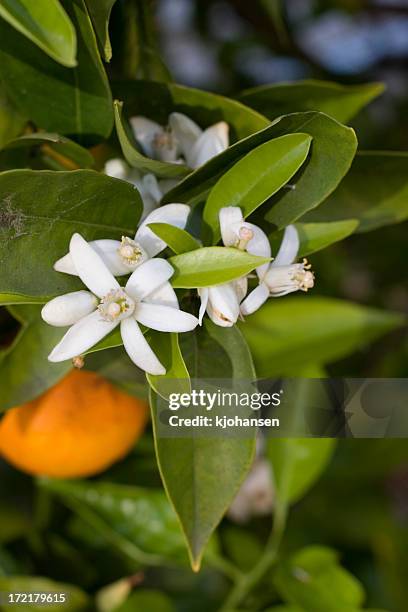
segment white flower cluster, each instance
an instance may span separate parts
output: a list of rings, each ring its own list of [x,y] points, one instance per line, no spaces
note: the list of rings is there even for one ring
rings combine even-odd
[[[194,170],[229,147],[229,128],[227,122],[219,122],[203,130],[192,120],[184,114],[175,112],[170,114],[167,126],[163,126],[145,117],[139,116],[131,117],[130,122],[134,136],[146,156],[152,159],[178,164],[184,163]],[[158,180],[152,172],[144,174],[135,168],[130,168],[125,161],[119,158],[114,158],[107,161],[105,165],[105,173],[110,176],[131,182],[137,188],[143,200],[144,208],[142,219],[159,205],[160,201],[164,194],[177,184],[177,179],[164,179]]]
[[[79,277],[88,289],[60,296],[47,303],[42,310],[42,318],[52,326],[71,327],[48,357],[50,361],[57,362],[75,358],[86,352],[119,325],[125,349],[133,362],[148,373],[162,375],[166,370],[151,349],[138,324],[162,332],[187,332],[201,324],[205,311],[215,324],[225,327],[234,325],[239,317],[253,313],[271,296],[277,297],[299,290],[306,291],[314,285],[314,277],[307,262],[295,263],[299,248],[298,232],[294,226],[287,227],[278,253],[274,260],[256,268],[259,285],[248,294],[248,276],[227,283],[198,289],[201,302],[198,318],[180,310],[177,297],[169,281],[175,271],[167,260],[155,257],[168,245],[147,226],[151,223],[165,223],[184,229],[190,212],[189,206],[175,203],[157,208],[162,192],[156,178],[149,174],[143,177],[134,170],[127,171],[121,160],[115,160],[117,177],[133,182],[141,192],[145,203],[154,208],[142,221],[134,237],[123,236],[121,241],[106,239],[87,242],[77,233],[71,237],[69,253],[55,263],[54,270]],[[196,167],[228,147],[228,126],[222,122],[203,131],[185,115],[173,113],[166,129],[143,117],[134,117],[131,121],[136,136],[146,154],[159,159],[178,163],[181,154],[191,167]],[[222,240],[225,247],[234,247],[260,257],[271,258],[271,247],[267,236],[259,227],[245,221],[239,207],[226,207],[220,210],[219,218]],[[123,288],[114,277],[130,275]]]

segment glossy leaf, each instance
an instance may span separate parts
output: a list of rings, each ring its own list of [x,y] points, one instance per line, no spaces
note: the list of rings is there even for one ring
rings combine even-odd
[[[267,443],[267,456],[272,466],[275,491],[281,503],[287,504],[296,502],[310,489],[325,469],[331,457],[336,443],[335,439],[281,438],[268,438]],[[305,406],[303,390],[307,398],[307,379],[292,382],[299,384],[299,392],[297,406],[292,408],[293,414],[292,418],[296,418],[296,412],[304,410]]]
[[[166,178],[176,178],[184,176],[189,173],[189,169],[182,164],[159,161],[147,157],[142,154],[131,141],[129,137],[130,128],[125,126],[123,121],[122,112],[123,103],[116,100],[114,103],[115,121],[117,133],[124,157],[131,166],[145,172],[150,172],[159,177]]]
[[[41,611],[45,608],[51,612],[55,612],[60,611],[62,607],[68,612],[85,612],[89,609],[90,603],[90,599],[86,593],[74,585],[56,582],[44,577],[30,576],[0,576],[0,591],[5,594],[8,593],[26,593],[65,594],[66,598],[66,603],[36,603],[2,604],[2,610],[16,610],[19,612],[24,612]]]
[[[25,118],[10,101],[5,95],[4,91],[0,91],[0,148],[2,148],[7,142],[16,137],[22,132],[26,122]]]
[[[194,288],[210,286],[224,283],[235,279],[247,274],[263,263],[269,262],[269,259],[251,255],[246,252],[235,248],[219,247],[204,247],[199,249],[171,257],[169,261],[176,271],[171,279],[172,287],[181,288]]]
[[[37,0],[33,2],[29,0],[2,0],[0,7],[0,16],[49,55],[53,59],[65,66],[72,67],[76,65],[76,33],[72,23],[58,0]]]
[[[17,170],[1,173],[0,178],[0,258],[3,263],[0,270],[0,294],[15,294],[17,300],[25,295],[43,299],[83,287],[82,283],[75,277],[53,271],[54,262],[67,253],[71,236],[75,232],[79,232],[88,240],[99,238],[113,238],[120,239],[122,235],[133,235],[143,207],[139,195],[131,184],[89,170],[62,172]]]
[[[305,161],[311,144],[311,137],[306,134],[297,134],[289,134],[272,140],[259,146],[243,157],[227,172],[219,179],[210,193],[203,211],[203,219],[206,224],[207,233],[212,239],[215,244],[220,239],[219,212],[224,206],[236,206],[240,207],[244,217],[248,216],[289,181],[289,180]]]
[[[93,25],[96,35],[98,43],[105,61],[109,62],[112,56],[112,50],[109,35],[109,21],[112,8],[116,1],[117,0],[85,0]]]
[[[156,564],[166,559],[185,560],[183,540],[176,516],[163,491],[123,485],[105,482],[67,481],[43,479],[40,484],[49,491],[57,495],[93,529],[109,542],[142,563]]]
[[[53,156],[56,161],[61,161],[67,169],[89,168],[94,165],[94,159],[89,151],[68,138],[55,134],[40,132],[26,134],[7,142],[4,147],[5,150],[22,148],[39,147],[43,153]]]
[[[155,16],[152,4],[143,0],[133,0],[128,7],[124,7],[126,16],[133,26],[130,33],[132,52],[132,67],[134,71],[132,76],[142,79],[146,79],[152,81],[171,81],[171,76],[160,55],[157,42],[157,34],[155,24]]]
[[[166,373],[162,376],[146,375],[149,384],[154,391],[165,398],[168,397],[169,380],[171,387],[171,393],[176,392],[180,393],[189,392],[191,388],[189,374],[180,349],[178,334],[174,333],[163,333],[149,330],[146,335],[146,339],[159,360],[166,369]]]
[[[345,301],[308,295],[275,300],[271,298],[263,307],[249,317],[240,326],[247,340],[254,358],[258,376],[271,376],[284,375],[307,363],[330,363],[360,349],[378,337],[404,324],[404,317],[399,314],[365,307]]]
[[[238,490],[251,465],[255,448],[255,438],[238,439],[233,437],[213,438],[200,438],[196,436],[189,438],[169,438],[159,436],[157,432],[157,397],[151,393],[151,405],[157,458],[164,486],[168,496],[177,513],[187,541],[191,562],[194,569],[199,568],[204,549],[209,539]],[[183,351],[191,377],[196,378],[215,378],[248,379],[253,380],[255,375],[249,350],[237,328],[221,328],[206,320],[205,326],[192,333],[181,335]]]
[[[347,571],[340,566],[338,560],[338,553],[328,548],[316,546],[310,546],[295,553],[290,560],[279,567],[274,578],[274,582],[280,595],[291,604],[297,605],[306,612],[357,612],[363,603],[364,592],[360,583]]]
[[[359,223],[356,219],[349,219],[344,221],[324,223],[296,223],[296,227],[298,231],[300,242],[300,247],[298,256],[300,258],[323,249],[334,243],[342,240],[350,235],[357,230]]]
[[[201,246],[197,240],[186,231],[175,226],[164,223],[149,223],[149,228],[170,247],[175,254],[180,254],[192,251],[200,248]]]
[[[318,111],[286,115],[275,120],[266,128],[238,142],[203,166],[192,173],[166,194],[164,202],[184,202],[192,205],[204,201],[207,193],[222,175],[243,156],[263,143],[286,134],[301,132],[309,134],[313,139],[309,158],[290,182],[295,188],[281,190],[264,205],[263,210],[267,210],[266,219],[275,226],[282,228],[296,220],[308,211],[319,205],[337,186],[349,169],[355,153],[357,143],[354,131]]]
[[[384,85],[380,83],[371,83],[360,85],[341,85],[333,82],[313,80],[306,80],[292,83],[281,83],[256,87],[243,92],[237,97],[240,101],[256,110],[271,119],[287,113],[303,111],[320,111],[343,123],[347,123],[351,119],[363,108],[384,91]]]
[[[72,367],[71,361],[55,364],[51,364],[47,359],[48,355],[61,338],[61,329],[55,328],[48,325],[40,318],[40,307],[32,305],[21,305],[10,308],[10,312],[21,324],[21,329],[11,346],[0,354],[0,378],[1,382],[0,405],[0,412],[12,407],[20,405],[37,397],[59,381]]]
[[[0,19],[0,76],[7,94],[19,110],[40,128],[65,135],[74,135],[85,142],[94,142],[109,135],[113,125],[112,99],[108,82],[98,51],[94,32],[83,0],[72,2],[64,0],[63,4],[76,29],[78,39],[77,66],[73,68],[67,68],[58,64],[44,53],[34,44],[4,21]],[[50,92],[52,92],[52,103],[50,103]]]
[[[334,193],[315,211],[308,214],[305,220],[316,221],[330,221],[354,218],[359,220],[358,232],[366,232],[385,226],[403,221],[408,218],[408,152],[380,152],[368,151],[358,153],[349,172]]]
[[[114,89],[115,97],[126,101],[126,109],[129,116],[138,115],[143,115],[164,125],[168,124],[168,117],[171,112],[179,112],[184,113],[199,124],[202,129],[220,121],[226,121],[230,128],[230,141],[244,138],[268,126],[270,121],[252,109],[234,100],[209,92],[172,83],[161,83],[150,81],[136,80],[138,81],[124,81],[115,84]],[[179,200],[171,200],[176,203]],[[154,106],[152,100],[156,101]]]

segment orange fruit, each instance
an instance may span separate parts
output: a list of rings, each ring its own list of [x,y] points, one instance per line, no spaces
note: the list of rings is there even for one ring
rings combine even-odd
[[[99,473],[124,456],[132,447],[143,431],[148,416],[148,406],[146,402],[127,395],[93,372],[73,370],[66,377],[40,397],[23,405],[10,409],[0,422],[0,452],[9,463],[28,474],[62,478],[73,478],[93,475]]]

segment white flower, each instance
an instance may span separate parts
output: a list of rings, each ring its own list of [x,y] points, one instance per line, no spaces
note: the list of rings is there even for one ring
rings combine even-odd
[[[259,278],[259,284],[246,298],[241,304],[241,313],[245,315],[253,313],[270,297],[280,297],[299,290],[306,291],[314,286],[314,276],[305,258],[302,263],[293,263],[297,256],[299,249],[299,237],[295,226],[289,225],[285,230],[282,242],[276,258],[271,263],[266,265],[266,269],[262,266],[256,270]],[[266,256],[266,248],[260,255]]]
[[[140,220],[144,220],[148,214],[158,207],[164,194],[176,185],[178,181],[174,179],[166,179],[158,180],[154,174],[150,173],[144,174],[135,168],[130,167],[123,159],[117,158],[112,158],[106,162],[104,169],[106,175],[123,180],[132,184],[136,187],[143,201],[143,212]]]
[[[244,523],[254,516],[267,515],[271,513],[273,507],[274,493],[271,470],[268,461],[262,458],[257,458],[250,472],[232,503],[228,511],[229,518],[238,523]]]
[[[137,323],[156,330],[166,332],[185,332],[194,329],[198,323],[197,318],[190,314],[179,310],[178,302],[168,281],[174,271],[171,265],[164,259],[151,259],[136,269],[132,274],[124,287],[121,287],[94,249],[78,234],[73,234],[70,244],[70,254],[78,275],[89,290],[67,294],[54,299],[45,305],[42,311],[42,316],[45,321],[53,325],[72,325],[48,357],[49,361],[56,362],[68,360],[80,355],[88,350],[119,325],[125,349],[133,362],[142,369],[151,374],[161,375],[165,373],[165,369],[151,349]],[[99,304],[95,296],[100,300]]]
[[[129,274],[142,264],[159,253],[166,248],[166,243],[155,235],[147,226],[151,223],[168,223],[184,230],[190,210],[189,206],[182,204],[169,204],[152,211],[142,222],[137,231],[134,239],[124,236],[121,241],[106,239],[92,241],[88,244],[96,252],[113,275],[117,276]],[[54,263],[54,270],[68,274],[78,275],[71,254],[69,253]]]
[[[201,300],[199,319],[201,325],[205,311],[213,322],[220,326],[229,327],[235,324],[240,314],[240,303],[247,293],[247,278],[243,277],[221,285],[197,289]],[[239,207],[225,207],[220,210],[219,217],[222,240],[225,247],[235,247],[256,255],[270,256],[270,248],[268,239],[262,230],[253,224],[245,222]],[[264,271],[270,264],[264,264],[257,269]],[[269,254],[263,255],[269,248]]]
[[[165,127],[145,117],[140,116],[132,117],[130,122],[136,139],[148,157],[166,162],[179,163],[184,160],[189,167],[194,169],[204,164],[210,159],[225,150],[229,146],[228,124],[223,121],[215,124],[203,131],[193,120],[181,113],[174,112],[169,115],[169,125]]]

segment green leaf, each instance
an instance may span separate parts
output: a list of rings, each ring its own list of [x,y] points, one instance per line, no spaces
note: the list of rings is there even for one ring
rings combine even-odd
[[[58,382],[72,367],[71,361],[55,364],[50,363],[47,359],[48,355],[60,339],[62,330],[48,325],[41,319],[39,306],[20,305],[10,308],[10,312],[22,325],[20,331],[11,346],[0,354],[0,378],[1,382],[0,412],[12,407],[20,405],[36,397]]]
[[[267,443],[267,456],[272,465],[275,491],[281,503],[287,504],[297,502],[312,487],[325,469],[331,458],[336,443],[335,439],[279,438],[268,438]],[[305,410],[304,391],[307,398],[307,391],[308,379],[299,380],[299,389],[297,406],[292,408],[293,414],[292,418],[296,418],[296,412]]]
[[[21,612],[41,611],[45,608],[51,612],[57,612],[62,608],[68,612],[86,612],[89,608],[90,600],[87,594],[76,586],[68,584],[53,581],[46,578],[34,576],[0,576],[0,590],[6,598],[6,593],[46,593],[65,594],[66,598],[66,603],[47,603],[46,605],[43,603],[18,603],[8,604],[2,601],[1,609],[5,611],[14,610]]]
[[[289,561],[279,566],[274,578],[274,582],[281,597],[290,603],[298,606],[306,612],[357,612],[361,607],[364,597],[364,593],[360,582],[338,564],[338,553],[328,548],[316,546],[312,546],[300,550],[291,557]]]
[[[189,171],[185,165],[155,160],[147,157],[138,151],[135,145],[133,145],[129,137],[130,128],[123,123],[122,113],[123,103],[116,100],[114,104],[115,121],[117,133],[124,157],[131,166],[145,172],[150,172],[159,177],[166,178],[178,178],[186,175]]]
[[[112,100],[109,85],[98,51],[95,37],[89,17],[83,0],[72,2],[64,0],[63,4],[76,29],[78,40],[78,65],[72,69],[59,65],[40,50],[37,46],[15,30],[4,20],[0,20],[0,78],[7,94],[19,110],[40,128],[65,135],[74,135],[86,142],[94,142],[110,135],[113,124]]]
[[[306,134],[298,133],[287,135],[274,139],[259,146],[240,159],[235,165],[220,178],[211,191],[203,211],[203,218],[213,243],[218,242],[220,236],[219,221],[219,211],[226,206],[240,206],[244,217],[248,216],[257,208],[287,183],[304,162],[307,156],[312,138]]]
[[[359,221],[358,233],[370,231],[385,226],[403,221],[408,218],[408,152],[384,152],[364,151],[358,153],[349,172],[334,193],[315,211],[309,213],[305,219],[313,221],[330,221],[355,218]]]
[[[269,120],[253,110],[234,100],[212,93],[172,83],[161,83],[150,81],[137,80],[139,81],[126,81],[115,83],[114,88],[115,97],[126,101],[126,106],[129,116],[138,115],[144,115],[164,125],[168,124],[168,117],[171,112],[179,112],[184,113],[204,128],[220,121],[227,121],[231,131],[230,136],[232,141],[246,137],[266,127],[270,124]],[[171,200],[175,203],[179,200]],[[156,101],[154,106],[152,100]]]
[[[112,8],[116,1],[117,0],[85,0],[86,5],[93,24],[97,39],[100,48],[104,59],[108,62],[111,60],[112,54],[112,50],[109,35],[109,22]]]
[[[159,376],[145,374],[149,384],[156,393],[167,399],[168,398],[169,380],[171,387],[171,393],[175,392],[182,393],[189,392],[191,388],[189,374],[180,349],[179,344],[178,334],[174,333],[163,333],[151,330],[146,333],[146,338],[153,351],[166,370],[166,374]]]
[[[192,251],[200,248],[201,246],[197,240],[186,231],[170,224],[162,223],[152,223],[147,225],[151,230],[169,246],[175,254],[180,254]]]
[[[298,231],[300,242],[300,247],[298,257],[302,257],[321,250],[334,243],[342,240],[352,234],[359,227],[359,222],[354,219],[349,219],[344,221],[323,223],[296,223],[296,227]]]
[[[337,186],[349,169],[356,150],[357,143],[354,131],[319,112],[306,112],[283,116],[277,119],[266,128],[238,142],[203,166],[192,173],[166,194],[164,202],[183,202],[194,205],[203,201],[207,193],[221,176],[241,157],[263,143],[283,135],[300,132],[309,134],[313,139],[309,158],[292,180],[295,188],[278,192],[268,203],[269,211],[266,215],[266,219],[281,229],[296,220],[308,211],[319,205]]]
[[[10,101],[6,96],[4,91],[0,91],[0,149],[9,141],[17,136],[22,132],[27,120]]]
[[[157,432],[157,396],[151,393],[151,405],[157,458],[164,486],[167,494],[176,511],[186,538],[193,570],[199,568],[204,548],[238,490],[252,463],[255,447],[255,438],[240,439],[231,437],[219,438],[168,438],[159,436]],[[233,384],[234,379],[254,379],[255,375],[249,350],[237,328],[221,328],[206,320],[204,327],[187,334],[182,334],[183,350],[190,375],[195,378],[230,378]]]
[[[126,602],[117,608],[115,608],[115,612],[134,612],[136,609],[144,612],[174,612],[175,610],[171,601],[168,597],[159,591],[155,591],[150,589],[139,589],[132,593]]]
[[[192,288],[205,287],[224,283],[240,277],[248,273],[264,263],[270,261],[270,259],[251,255],[248,253],[235,248],[223,247],[204,247],[199,249],[171,257],[169,261],[175,270],[175,272],[171,280],[173,287],[178,288]]]
[[[76,33],[72,23],[58,0],[37,0],[33,2],[29,0],[2,0],[0,7],[0,17],[2,17],[17,30],[29,39],[52,58],[63,65],[69,67],[76,66]]]
[[[41,147],[45,154],[49,148],[60,156],[73,162],[72,169],[83,168],[91,168],[94,164],[94,159],[89,151],[68,138],[55,134],[39,132],[24,135],[7,142],[3,148],[4,150],[11,149],[36,147],[35,146]]]
[[[40,485],[60,497],[64,503],[80,516],[89,526],[114,546],[138,562],[155,565],[163,563],[164,559],[185,560],[183,540],[175,513],[168,502],[163,491],[98,481],[66,481],[51,479],[41,479]]]
[[[255,109],[272,120],[283,114],[302,111],[318,111],[322,112],[345,124],[351,119],[363,108],[384,91],[384,85],[380,83],[371,83],[360,85],[341,85],[333,82],[313,80],[306,80],[293,83],[283,83],[261,86],[246,90],[239,95],[238,99],[245,104]]]
[[[275,300],[271,299],[260,309],[249,317],[240,326],[253,354],[258,376],[263,377],[282,375],[301,367],[306,363],[330,363],[364,347],[378,337],[402,325],[406,319],[399,314],[365,307],[346,301],[308,295]]]
[[[74,232],[79,232],[88,240],[100,238],[119,238],[123,235],[133,235],[142,210],[142,203],[139,195],[132,185],[90,170],[82,170],[66,172],[16,170],[0,174],[0,259],[3,263],[0,269],[0,294],[17,294],[17,302],[24,295],[43,299],[83,287],[78,278],[52,271],[53,263],[68,252],[70,238]]]

